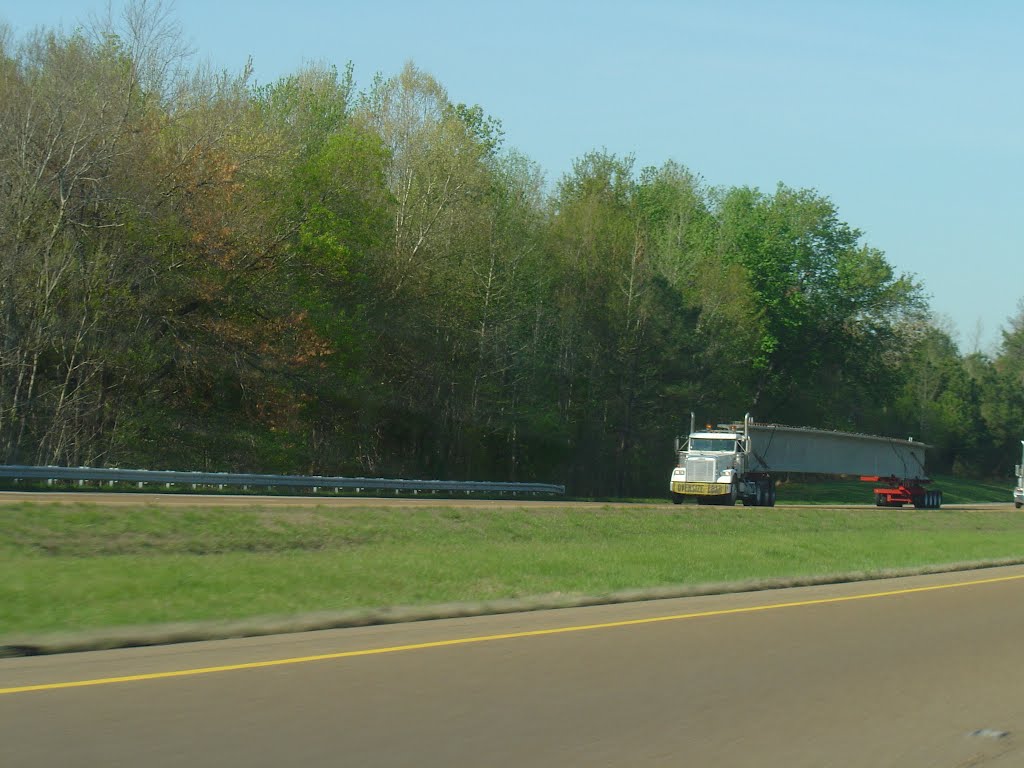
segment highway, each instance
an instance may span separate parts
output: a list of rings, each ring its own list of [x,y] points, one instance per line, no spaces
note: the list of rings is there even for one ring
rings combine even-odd
[[[1024,566],[877,581],[351,629],[160,647],[0,660],[0,766],[57,766],[437,766],[745,766],[772,767],[880,766],[1015,766],[1024,763]]]

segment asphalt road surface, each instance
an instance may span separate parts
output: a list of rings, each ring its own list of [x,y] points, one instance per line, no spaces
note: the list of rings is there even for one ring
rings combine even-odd
[[[465,766],[786,766],[901,766],[1016,766],[1024,764],[1024,566],[900,579],[311,633],[162,647],[0,660],[0,764],[6,768],[37,766],[407,766],[419,768]]]

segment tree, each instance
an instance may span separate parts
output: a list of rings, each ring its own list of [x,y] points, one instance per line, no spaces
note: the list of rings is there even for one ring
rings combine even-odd
[[[645,169],[638,192],[641,210],[651,234],[652,263],[659,278],[660,308],[652,313],[661,330],[652,346],[657,349],[659,374],[662,379],[664,418],[679,432],[688,424],[688,412],[726,415],[750,404],[754,387],[752,362],[758,345],[762,314],[742,266],[723,259],[714,249],[719,225],[711,209],[714,196],[689,170],[669,162],[659,169]]]
[[[9,461],[84,463],[106,455],[119,416],[116,390],[125,372],[119,368],[119,350],[131,345],[132,288],[146,269],[124,245],[124,233],[136,224],[126,185],[144,147],[139,130],[151,117],[154,104],[145,91],[131,53],[147,51],[141,42],[133,46],[110,34],[99,34],[92,41],[82,31],[66,38],[40,32],[27,40],[18,51],[4,51],[0,75],[0,218],[0,249],[4,253],[0,273],[0,456]]]
[[[258,101],[265,132],[282,136],[282,144],[291,148],[278,171],[261,178],[262,196],[275,210],[282,252],[273,274],[282,312],[298,313],[305,331],[296,355],[302,358],[302,377],[293,369],[283,387],[296,401],[302,429],[306,429],[310,467],[319,472],[358,471],[365,446],[364,432],[374,433],[364,414],[374,401],[367,369],[372,341],[366,309],[377,298],[369,277],[385,245],[391,199],[385,183],[389,157],[378,135],[351,117],[352,75],[351,67],[340,81],[333,70],[309,69],[260,93]]]
[[[885,374],[895,363],[901,345],[900,330],[904,319],[918,316],[925,306],[919,286],[908,276],[896,276],[881,252],[859,244],[861,233],[840,220],[832,202],[810,190],[797,191],[780,185],[771,198],[749,188],[729,190],[718,205],[720,229],[717,249],[724,262],[742,266],[761,313],[760,337],[753,363],[757,378],[751,406],[775,418],[834,427],[854,427],[863,421],[863,412],[892,392],[899,380]]]
[[[981,411],[991,452],[985,458],[984,465],[995,476],[1005,476],[1019,460],[1020,441],[1024,436],[1024,300],[1022,300],[1015,315],[1008,322],[1008,327],[1002,331],[1002,341],[995,358],[990,365],[982,367],[979,378],[983,396]]]
[[[496,304],[503,300],[502,273],[511,268],[500,242],[501,179],[497,161],[501,127],[478,108],[452,104],[438,82],[409,63],[396,78],[376,80],[369,92],[360,98],[355,114],[357,121],[380,136],[389,158],[385,179],[391,198],[391,228],[369,276],[379,298],[367,307],[377,353],[371,363],[373,378],[378,384],[374,408],[375,432],[380,436],[373,455],[390,456],[394,472],[418,471],[437,475],[473,473],[473,467],[464,460],[474,452],[465,450],[467,430],[473,428],[482,390],[482,353],[493,330]]]
[[[901,395],[895,402],[891,417],[906,434],[933,447],[927,460],[931,473],[955,471],[974,472],[980,470],[979,457],[984,449],[984,431],[980,408],[979,380],[968,374],[963,359],[949,333],[933,322],[918,323],[910,335],[909,354],[903,363],[902,372],[905,381]]]

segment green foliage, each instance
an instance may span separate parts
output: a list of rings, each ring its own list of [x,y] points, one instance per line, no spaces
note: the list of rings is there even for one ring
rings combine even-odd
[[[1009,320],[1008,328],[1004,330],[1002,344],[990,365],[985,359],[977,360],[974,374],[978,389],[984,393],[980,408],[987,435],[991,443],[993,454],[990,466],[1003,472],[1010,472],[1014,464],[1020,463],[1019,443],[1024,437],[1024,356],[1024,299],[1022,299],[1015,316]]]
[[[925,327],[916,334],[914,347],[905,364],[905,384],[896,410],[903,416],[902,425],[906,433],[934,447],[928,463],[935,471],[965,470],[975,463],[978,442],[984,432],[979,409],[979,395],[975,383],[965,370],[955,345],[947,335],[934,328]]]
[[[777,418],[835,427],[856,425],[873,404],[893,395],[900,381],[887,371],[901,347],[900,324],[921,314],[924,304],[919,287],[907,276],[896,277],[881,252],[858,244],[862,233],[839,220],[834,204],[814,191],[790,189],[780,184],[773,197],[747,188],[726,191],[718,206],[721,226],[716,246],[724,261],[741,264],[761,315],[761,332],[752,366],[757,373],[752,405],[759,410],[778,414]]]
[[[761,419],[886,434],[910,434],[933,445],[933,467],[963,474],[1005,473],[1017,458],[1024,419],[1024,311],[1012,320],[996,356],[964,355],[928,317],[922,288],[912,276],[900,275],[822,193],[779,185],[771,194],[747,187],[714,189],[677,162],[636,170],[632,156],[589,151],[550,189],[536,164],[505,145],[501,123],[478,105],[454,104],[439,81],[411,64],[359,91],[352,71],[316,64],[264,87],[249,84],[249,67],[236,75],[179,69],[172,24],[140,45],[145,18],[123,30],[104,28],[97,35],[42,33],[0,49],[0,461],[564,482],[578,495],[634,496],[664,493],[674,436],[685,428],[690,410],[724,421],[750,411]]]

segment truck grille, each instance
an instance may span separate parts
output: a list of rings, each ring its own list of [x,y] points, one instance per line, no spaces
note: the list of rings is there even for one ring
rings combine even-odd
[[[688,458],[686,462],[686,480],[689,482],[713,482],[717,479],[716,462],[714,458],[697,457],[699,458]]]

